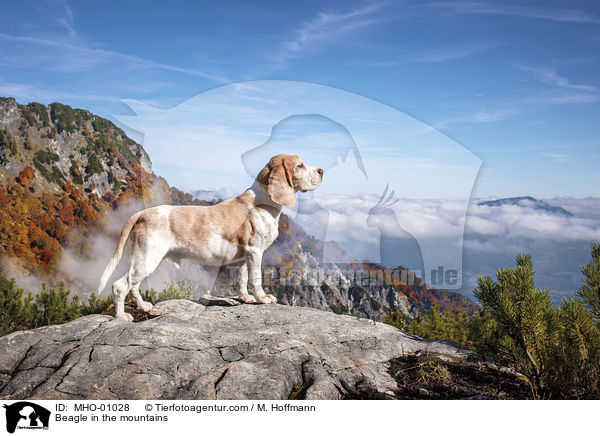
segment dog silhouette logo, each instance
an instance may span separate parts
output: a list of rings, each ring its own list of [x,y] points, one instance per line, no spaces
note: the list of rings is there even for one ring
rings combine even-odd
[[[435,128],[391,106],[351,92],[314,83],[278,80],[260,80],[225,85],[194,96],[170,108],[159,108],[134,100],[122,100],[131,110],[130,114],[113,115],[153,158],[155,170],[177,186],[218,192],[225,188],[239,194],[250,186],[271,155],[294,153],[326,172],[318,192],[299,193],[296,208],[289,208],[284,212],[309,234],[323,242],[314,251],[322,263],[354,263],[347,257],[378,263],[391,268],[403,266],[429,284],[446,289],[460,289],[463,285],[463,246],[465,222],[475,182],[482,164],[479,157]],[[400,194],[398,199],[380,194],[386,185]],[[440,198],[453,198],[451,203],[442,202]],[[156,280],[156,286],[160,286],[163,280]]]
[[[22,401],[8,405],[2,405],[6,410],[6,428],[9,433],[14,433],[17,428],[22,429],[48,429],[51,412],[43,407],[31,402]]]

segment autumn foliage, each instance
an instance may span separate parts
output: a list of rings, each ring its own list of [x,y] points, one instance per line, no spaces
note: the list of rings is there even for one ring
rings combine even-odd
[[[27,165],[13,181],[5,185],[0,185],[0,256],[8,256],[20,258],[32,270],[40,270],[46,273],[51,273],[61,255],[62,248],[67,242],[75,243],[101,224],[103,210],[114,207],[132,197],[141,197],[146,180],[142,176],[123,186],[118,195],[113,195],[108,198],[100,198],[94,193],[87,193],[69,182],[65,183],[59,193],[43,192],[39,196],[31,186],[31,182],[35,175],[35,170]]]

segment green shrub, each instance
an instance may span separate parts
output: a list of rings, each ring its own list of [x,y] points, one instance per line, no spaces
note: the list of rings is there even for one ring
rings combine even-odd
[[[0,275],[0,336],[19,330],[25,330],[55,324],[60,324],[91,314],[102,313],[110,309],[113,304],[112,295],[101,299],[93,293],[88,297],[87,301],[81,301],[78,295],[71,296],[71,291],[66,289],[65,283],[61,281],[57,289],[53,288],[48,289],[46,284],[42,284],[42,289],[35,297],[31,292],[25,293],[24,289],[16,287],[14,278],[8,280]],[[153,289],[145,291],[144,295],[146,300],[154,304],[160,301],[171,299],[189,299],[191,295],[191,287],[189,283],[181,282],[174,284],[167,284],[166,288],[158,293]]]
[[[22,111],[22,115],[26,123],[30,126],[34,126],[36,122],[36,117],[35,119],[34,113],[30,112],[25,106]]]
[[[600,243],[594,242],[592,245],[592,261],[585,265],[581,266],[581,270],[583,274],[583,287],[575,293],[582,299],[584,305],[589,309],[596,325],[600,327]]]
[[[15,155],[17,151],[16,145],[11,136],[9,132],[4,129],[0,129],[0,159],[1,159],[0,163],[5,163],[6,159],[6,151],[9,151],[11,155]]]
[[[143,296],[144,300],[155,304],[161,301],[169,300],[174,299],[190,299],[192,290],[191,283],[187,282],[177,282],[176,284],[170,283],[165,283],[166,287],[164,290],[157,294],[156,290],[152,287],[150,290],[146,290]]]
[[[49,182],[56,183],[61,186],[66,182],[66,178],[58,166],[53,165],[54,163],[59,161],[59,155],[48,149],[45,150],[39,150],[35,152],[33,159],[34,165],[38,170]]]
[[[534,283],[535,273],[530,255],[521,255],[516,258],[517,267],[513,268],[505,268],[498,270],[496,283],[489,276],[479,277],[474,294],[497,322],[500,336],[497,353],[503,362],[510,365],[529,378],[535,397],[543,387],[546,369],[551,363],[552,350],[558,338],[555,311],[549,292],[545,290],[536,289]]]
[[[481,309],[469,318],[463,313],[441,313],[435,305],[427,315],[419,315],[415,320],[407,319],[397,312],[390,312],[383,321],[428,339],[449,339],[474,348],[483,355],[493,358],[499,364],[509,366],[524,376],[530,385],[533,398],[583,398],[600,397],[600,244],[592,243],[592,261],[581,267],[583,275],[583,287],[576,292],[577,297],[569,299],[564,298],[558,308],[553,306],[548,290],[535,288],[533,263],[529,255],[521,255],[516,258],[516,267],[497,270],[496,281],[489,276],[479,277],[474,294],[482,305]]]
[[[108,120],[105,119],[98,116],[95,116],[92,122],[93,127],[96,132],[105,133],[113,126],[113,123]]]
[[[42,284],[42,291],[35,296],[35,300],[38,312],[36,315],[36,326],[59,324],[67,322],[77,318],[81,316],[79,298],[76,294],[72,299],[69,298],[71,291],[66,289],[65,283],[61,280],[58,290],[52,288],[48,291],[46,284]]]
[[[71,161],[71,165],[69,171],[69,173],[74,184],[82,185],[84,181],[83,182],[83,177],[77,165],[74,161]]]
[[[48,112],[45,106],[39,103],[35,102],[30,102],[24,110],[24,115],[28,108],[28,110],[32,113],[37,115],[42,123],[43,127],[47,127],[50,125],[50,121],[49,117]],[[33,123],[28,120],[29,124],[33,127]]]
[[[58,133],[65,131],[69,133],[75,132],[79,128],[80,111],[74,109],[69,106],[58,103],[53,103],[48,106],[50,110],[50,116],[57,128]]]
[[[448,340],[467,345],[471,345],[470,337],[471,333],[468,322],[468,316],[464,311],[452,312],[440,312],[439,305],[434,305],[427,315],[418,314],[417,318],[412,321],[407,329],[409,333],[428,338],[442,340]]]
[[[58,154],[48,149],[44,150],[39,150],[35,152],[34,157],[34,161],[37,161],[44,164],[50,165],[54,163],[59,161],[59,159],[60,159]]]
[[[7,280],[3,277],[0,277],[0,337],[17,330],[25,330],[35,327],[36,314],[38,313],[37,308],[33,302],[34,298],[30,293],[24,296],[24,289],[20,288],[16,288],[15,279]]]
[[[83,317],[90,314],[95,314],[105,312],[113,303],[112,295],[105,298],[99,298],[92,292],[87,302],[83,302],[80,310]]]
[[[102,166],[96,154],[92,153],[89,157],[87,167],[86,165],[85,170],[88,176],[94,175],[95,174],[99,174],[103,172]]]

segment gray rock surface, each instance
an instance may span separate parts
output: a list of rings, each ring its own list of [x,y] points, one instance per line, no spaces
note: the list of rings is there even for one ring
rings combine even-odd
[[[173,300],[160,303],[155,308],[164,315],[143,322],[129,323],[103,315],[89,315],[66,324],[10,334],[0,339],[0,399],[288,399],[293,392],[308,399],[335,399],[348,396],[374,398],[388,398],[397,386],[387,370],[389,359],[420,350],[439,353],[450,359],[476,358],[474,352],[445,342],[431,342],[405,333],[391,326],[308,308],[273,305],[204,306],[187,300]]]
[[[238,298],[234,298],[218,296],[214,296],[209,294],[205,294],[197,298],[199,303],[205,306],[235,306],[243,303]]]

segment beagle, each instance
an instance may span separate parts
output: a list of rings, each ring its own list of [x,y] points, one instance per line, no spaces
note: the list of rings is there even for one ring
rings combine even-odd
[[[155,270],[164,258],[178,266],[182,258],[194,259],[205,265],[216,266],[240,263],[237,281],[241,301],[247,303],[275,303],[277,298],[263,291],[261,266],[263,253],[278,236],[278,225],[283,206],[295,205],[295,192],[315,190],[322,183],[323,169],[307,166],[297,155],[275,155],[258,175],[251,188],[235,198],[210,206],[179,206],[163,205],[143,210],[130,217],[122,230],[115,253],[101,277],[98,292],[102,292],[120,260],[126,243],[131,235],[132,253],[127,274],[113,283],[112,287],[115,309],[115,317],[129,321],[134,318],[124,311],[124,299],[130,291],[137,307],[147,312],[153,308],[152,304],[143,300],[139,292],[140,283]]]

